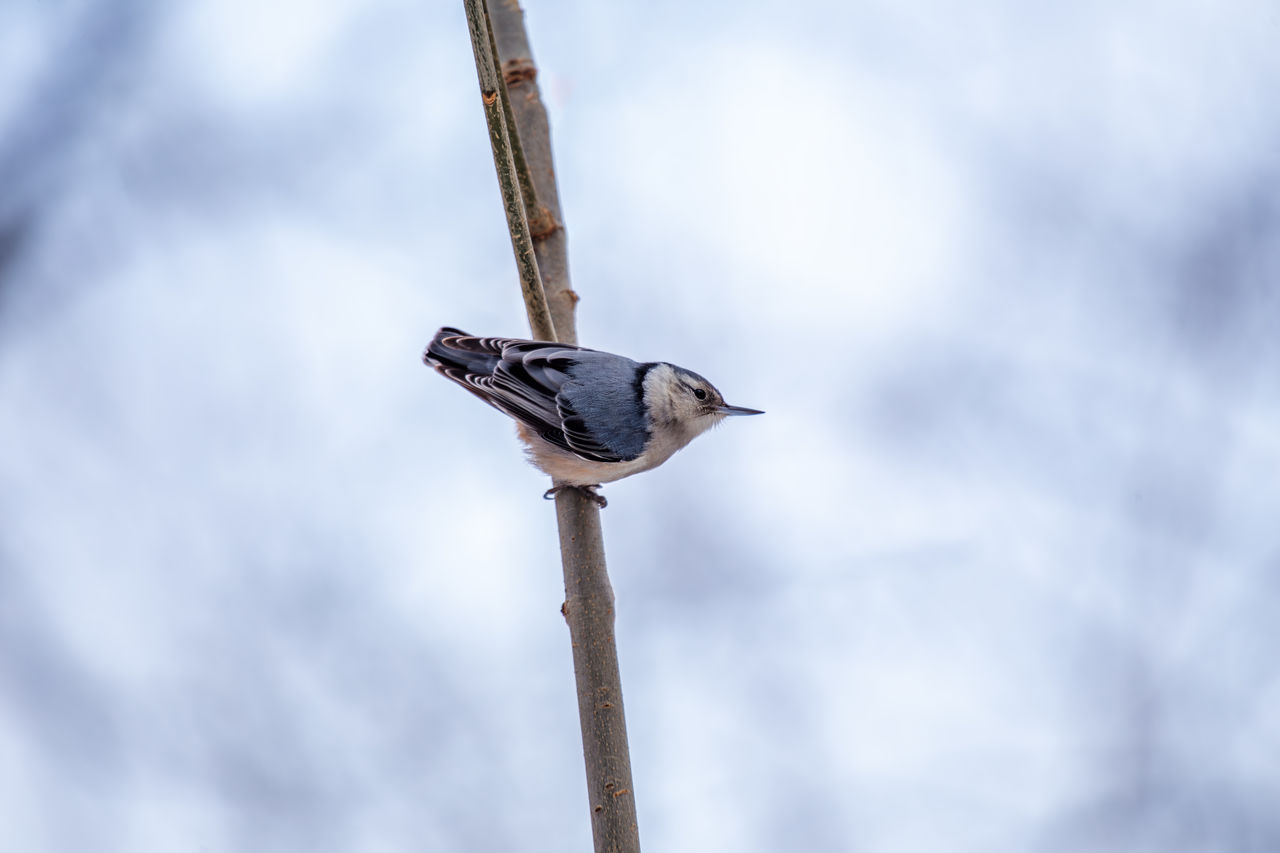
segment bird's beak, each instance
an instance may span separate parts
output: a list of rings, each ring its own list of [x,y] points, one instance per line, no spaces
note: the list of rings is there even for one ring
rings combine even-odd
[[[719,414],[731,416],[742,416],[763,414],[764,411],[741,407],[725,405],[716,407],[715,412]]]

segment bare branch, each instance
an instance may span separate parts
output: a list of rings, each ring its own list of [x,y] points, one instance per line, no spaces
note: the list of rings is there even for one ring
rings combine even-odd
[[[593,832],[596,852],[638,853],[640,847],[614,626],[614,596],[606,568],[599,507],[576,490],[564,490],[556,498],[566,595],[562,611],[570,629]]]
[[[557,337],[543,288],[514,163],[513,149],[519,142],[513,130],[507,127],[503,102],[506,98],[505,85],[497,69],[485,0],[464,0],[484,109],[497,173],[523,293],[533,336],[538,339],[556,341]]]
[[[561,342],[577,343],[575,312],[578,296],[571,287],[567,261],[567,237],[559,202],[547,115],[537,85],[537,68],[533,60],[523,21],[523,12],[515,0],[494,0],[493,29],[503,74],[535,194],[530,217],[537,260],[553,319]]]
[[[498,0],[491,16],[484,0],[465,0],[490,135],[534,337],[577,343],[575,307],[578,298],[569,283],[565,232],[559,207],[547,117],[540,100],[522,12],[516,0]],[[570,630],[595,850],[599,853],[639,853],[639,839],[614,628],[614,596],[607,572],[598,506],[575,489],[558,491],[556,500],[566,597],[562,610]],[[537,289],[526,286],[526,268],[531,266]],[[547,333],[539,324],[550,300]],[[503,57],[501,78],[492,58]],[[525,240],[532,240],[532,253],[524,255]]]

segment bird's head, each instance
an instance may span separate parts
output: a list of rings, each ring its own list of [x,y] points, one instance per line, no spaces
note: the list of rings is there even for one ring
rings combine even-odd
[[[696,373],[673,365],[661,364],[651,372],[646,397],[650,407],[650,415],[656,425],[673,427],[693,437],[718,423],[728,416],[752,415],[764,413],[758,410],[728,405],[719,391],[707,379]]]

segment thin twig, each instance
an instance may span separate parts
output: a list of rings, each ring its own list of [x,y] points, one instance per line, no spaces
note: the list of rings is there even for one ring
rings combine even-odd
[[[565,230],[562,226],[546,115],[537,92],[536,73],[523,24],[523,13],[515,0],[499,0],[491,18],[485,0],[465,0],[488,126],[534,337],[545,339],[576,343],[575,306],[578,298],[569,285]],[[614,596],[607,572],[598,506],[575,489],[558,491],[556,501],[566,596],[562,610],[570,630],[594,843],[596,853],[639,853],[639,839],[614,628]],[[533,256],[521,253],[530,235],[529,216],[539,225],[532,231]],[[526,286],[525,265],[532,266],[537,289]],[[494,56],[505,56],[503,76],[498,77]],[[552,306],[543,331],[539,317],[548,311],[547,296]],[[509,88],[520,89],[520,98],[511,98]]]
[[[525,302],[533,335],[536,339],[553,341],[557,340],[555,329],[542,285],[530,230],[514,165],[513,143],[519,143],[506,125],[503,102],[505,88],[497,67],[484,0],[464,0],[493,156]]]
[[[512,160],[531,236],[535,242],[535,256],[537,236],[549,227],[547,209],[538,204],[536,192],[525,155],[524,147],[521,141],[518,124],[514,114],[505,73],[497,73],[505,127],[512,142],[511,148]],[[488,34],[491,55],[500,62],[501,53],[497,47],[490,10],[487,0],[484,4],[486,26]]]
[[[560,207],[552,151],[549,125],[537,83],[538,69],[532,57],[521,9],[515,0],[497,0],[491,16],[502,73],[535,192],[534,206],[538,213],[529,212],[536,256],[555,327],[562,343],[577,343],[575,315],[578,298],[571,285],[567,261],[567,236]]]

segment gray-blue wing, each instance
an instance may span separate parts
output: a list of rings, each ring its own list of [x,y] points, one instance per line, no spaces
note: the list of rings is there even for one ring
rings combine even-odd
[[[423,357],[443,375],[537,432],[545,440],[584,459],[605,462],[626,461],[641,454],[648,430],[627,430],[618,426],[618,418],[607,411],[616,395],[593,393],[590,389],[620,381],[630,390],[637,366],[625,358],[569,345],[516,339],[472,337],[450,327],[439,330]],[[585,370],[593,375],[574,379],[575,373]],[[634,410],[634,391],[628,393]]]
[[[641,455],[650,437],[648,420],[643,401],[643,379],[649,367],[619,356],[593,351],[577,354],[569,380],[563,384],[557,396],[557,403],[562,429],[575,453],[593,458],[608,458],[612,461],[629,461]]]

